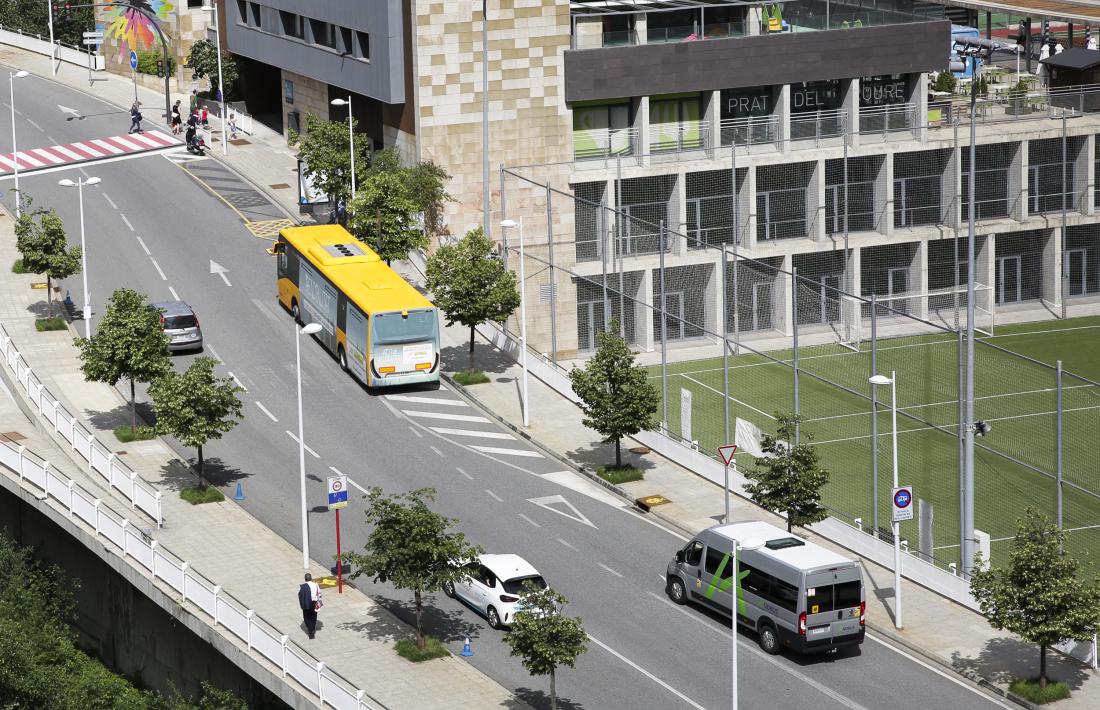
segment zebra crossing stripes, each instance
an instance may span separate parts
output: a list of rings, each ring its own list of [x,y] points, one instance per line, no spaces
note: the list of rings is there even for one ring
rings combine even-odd
[[[465,429],[459,429],[440,427],[430,427],[431,430],[441,434],[456,436],[465,436],[481,438],[513,440],[515,437],[507,433],[495,431],[485,431]]]
[[[504,456],[512,456],[528,458],[545,458],[542,454],[527,448],[508,448],[509,443],[522,446],[512,434],[500,430],[489,418],[477,415],[455,413],[455,408],[469,408],[470,404],[456,398],[391,394],[385,398],[395,404],[418,405],[423,408],[400,410],[405,416],[416,419],[439,420],[467,426],[425,425],[428,430],[440,435],[458,437],[461,444],[481,453]],[[499,441],[498,445],[466,443],[476,439]],[[485,428],[477,428],[473,426],[478,424],[489,425]]]
[[[182,147],[182,142],[160,131],[87,139],[66,144],[21,150],[17,153],[0,154],[0,178],[17,171],[28,174],[49,168],[78,164],[99,159],[135,156],[145,152]]]
[[[535,458],[543,458],[542,454],[528,449],[515,449],[474,445],[470,445],[470,448],[485,453],[508,455]]]
[[[447,412],[433,412],[413,410],[402,410],[404,414],[411,417],[440,419],[466,422],[489,423],[490,419],[474,415],[460,415]]]

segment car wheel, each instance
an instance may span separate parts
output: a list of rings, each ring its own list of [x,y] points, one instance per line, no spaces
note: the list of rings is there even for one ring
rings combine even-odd
[[[499,614],[493,606],[489,606],[486,613],[487,620],[491,628],[496,629],[500,629],[504,626],[501,623]]]
[[[342,346],[338,348],[338,356],[339,364],[342,370],[346,372],[348,371],[347,359],[345,351]]]
[[[668,595],[674,603],[684,605],[687,601],[686,589],[682,580],[677,577],[673,577],[669,582],[667,588]]]
[[[300,310],[297,300],[291,302],[291,314],[295,322],[296,323],[301,324],[300,315]]]
[[[765,622],[759,627],[759,645],[765,652],[771,655],[777,655],[780,651],[780,646],[775,628],[772,624]]]
[[[456,597],[456,594],[454,584],[451,582],[445,582],[442,586],[442,590],[447,597],[454,598]]]

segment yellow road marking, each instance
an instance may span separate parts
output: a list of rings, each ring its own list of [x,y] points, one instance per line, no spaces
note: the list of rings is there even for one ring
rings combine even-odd
[[[258,238],[274,242],[278,233],[281,229],[296,225],[291,219],[279,219],[259,221],[250,220],[234,205],[205,181],[189,170],[182,164],[169,161],[191,177],[230,208],[242,221],[251,234]]]

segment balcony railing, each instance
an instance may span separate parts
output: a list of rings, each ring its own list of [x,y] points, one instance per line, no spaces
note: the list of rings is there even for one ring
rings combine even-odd
[[[654,123],[649,126],[649,141],[648,148],[651,153],[658,153],[679,152],[709,148],[709,131],[706,121],[687,121],[674,123]]]
[[[725,146],[734,144],[751,148],[755,146],[765,150],[776,150],[781,139],[779,118],[771,115],[761,117],[749,117],[738,119],[729,119],[720,121],[720,145]]]
[[[877,136],[887,141],[892,133],[900,133],[911,134],[914,129],[920,125],[918,118],[918,106],[913,103],[904,103],[872,107],[861,108],[859,112],[859,132],[862,138],[873,138]]]
[[[792,141],[813,141],[813,145],[819,145],[822,141],[840,138],[847,131],[848,119],[848,112],[844,109],[835,110],[808,112],[792,114],[790,122],[790,137]]]
[[[613,129],[593,129],[573,130],[574,159],[579,161],[586,160],[614,158],[620,156],[630,156],[638,153],[639,135],[638,130],[633,128],[617,128]]]

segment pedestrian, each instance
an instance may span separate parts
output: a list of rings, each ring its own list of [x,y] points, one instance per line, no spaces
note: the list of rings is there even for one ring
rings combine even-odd
[[[230,133],[230,139],[236,139],[238,130],[236,122],[235,113],[231,113],[229,119],[228,126]]]
[[[141,126],[142,116],[139,108],[140,102],[135,101],[131,108],[131,126],[128,132],[130,134],[137,132],[138,133],[143,133]]]
[[[201,125],[205,128],[209,128],[209,115],[208,106],[205,104],[203,104],[200,109],[200,121]]]
[[[303,618],[309,639],[314,639],[317,625],[317,612],[322,606],[321,592],[319,586],[313,581],[310,573],[305,573],[304,582],[300,587],[298,593],[299,604],[303,612]]]
[[[197,89],[193,89],[190,98],[189,109],[189,113],[195,112],[198,106],[198,100]]]
[[[179,134],[182,129],[182,119],[180,109],[181,100],[176,100],[172,108],[171,124],[173,134]]]

